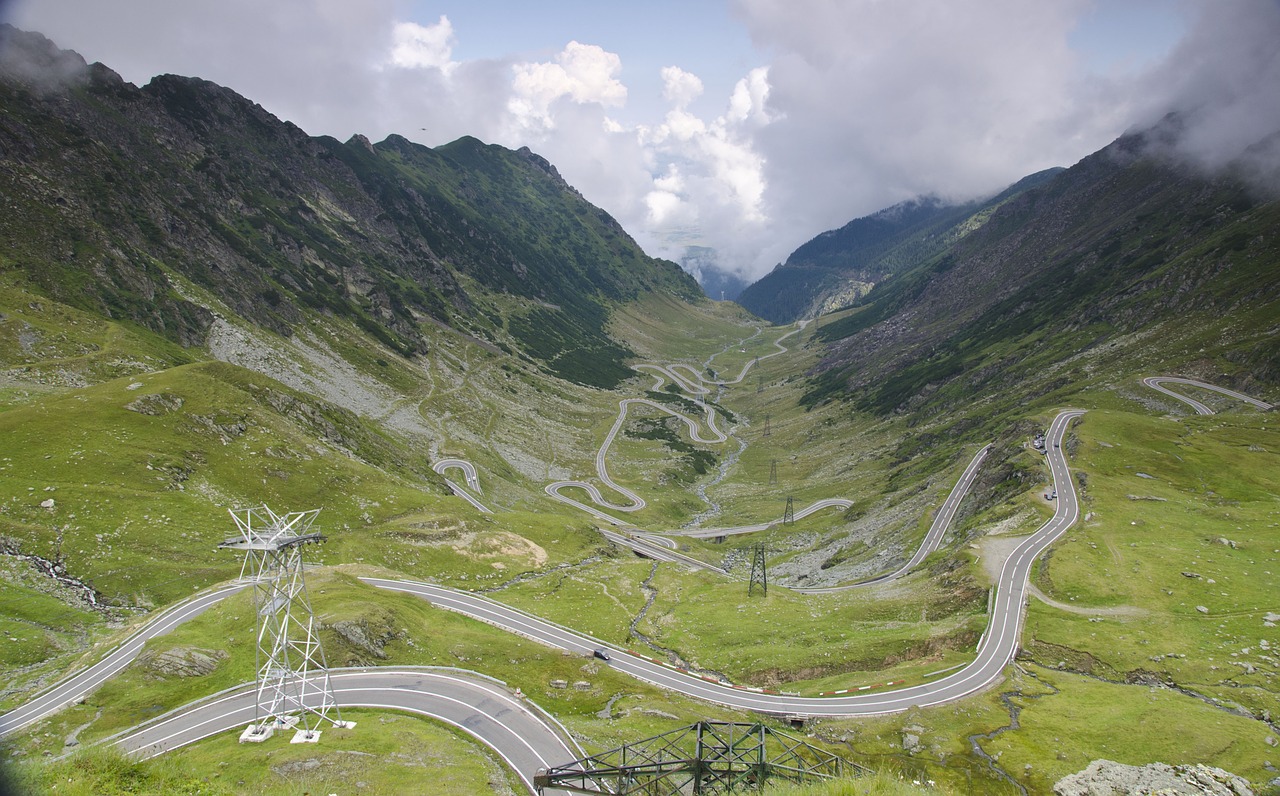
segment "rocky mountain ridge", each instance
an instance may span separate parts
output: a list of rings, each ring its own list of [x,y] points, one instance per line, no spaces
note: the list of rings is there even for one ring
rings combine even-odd
[[[626,375],[621,363],[629,351],[603,331],[611,307],[653,289],[696,299],[698,287],[676,264],[649,258],[607,213],[587,203],[546,160],[527,150],[513,151],[466,138],[432,150],[395,135],[375,145],[358,134],[346,142],[311,136],[224,87],[196,78],[162,75],[138,89],[101,64],[90,65],[41,36],[6,27],[0,31],[0,188],[7,200],[0,235],[9,245],[0,268],[21,270],[37,288],[58,301],[143,325],[187,347],[204,341],[213,319],[209,310],[182,296],[182,281],[208,291],[238,315],[286,336],[311,311],[347,318],[391,348],[410,357],[426,345],[416,327],[426,318],[522,352],[564,378],[606,387]]]
[[[1237,172],[1211,176],[1167,156],[1158,144],[1172,121],[1152,130],[1129,134],[1043,184],[1005,201],[982,225],[934,257],[881,282],[845,317],[828,323],[820,332],[829,347],[808,401],[852,396],[861,408],[885,414],[928,403],[940,408],[1034,384],[1022,394],[1039,395],[1087,377],[1080,356],[1135,357],[1140,346],[1168,371],[1181,369],[1244,387],[1273,384],[1280,376],[1274,330],[1280,287],[1274,271],[1280,259],[1280,201],[1257,190]],[[1044,378],[1076,358],[1074,371]],[[1209,346],[1186,341],[1199,335]]]

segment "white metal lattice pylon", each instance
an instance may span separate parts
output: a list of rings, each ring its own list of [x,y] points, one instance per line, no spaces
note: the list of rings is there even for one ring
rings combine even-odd
[[[219,544],[219,548],[244,552],[240,581],[253,584],[257,631],[257,704],[254,723],[246,731],[241,740],[262,740],[282,728],[299,727],[295,740],[316,740],[323,722],[340,727],[354,726],[341,720],[305,585],[302,550],[307,544],[323,542],[323,535],[310,529],[320,509],[276,515],[266,505],[230,511],[241,534]]]

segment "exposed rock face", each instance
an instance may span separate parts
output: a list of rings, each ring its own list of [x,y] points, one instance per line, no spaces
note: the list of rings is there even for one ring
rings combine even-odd
[[[377,621],[371,623],[368,618],[352,620],[343,620],[333,623],[330,627],[347,642],[378,659],[386,659],[385,645],[396,637],[395,633],[381,622]]]
[[[163,677],[194,677],[207,675],[214,671],[220,662],[229,657],[225,651],[187,647],[179,647],[153,654],[144,662],[150,671]]]
[[[182,398],[168,393],[145,394],[124,406],[127,409],[144,415],[157,416],[164,415],[179,410],[184,403]]]
[[[1245,779],[1218,768],[1203,765],[1173,766],[1162,763],[1154,763],[1144,766],[1131,766],[1107,760],[1095,760],[1083,771],[1066,777],[1055,784],[1053,792],[1060,796],[1252,796],[1253,791]]]

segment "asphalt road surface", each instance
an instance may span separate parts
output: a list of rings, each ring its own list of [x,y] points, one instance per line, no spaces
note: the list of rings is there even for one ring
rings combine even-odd
[[[53,685],[22,706],[0,716],[0,737],[12,733],[45,716],[79,700],[124,667],[138,655],[147,640],[166,633],[174,627],[198,615],[226,597],[246,587],[242,584],[237,584],[193,597],[166,610],[138,630],[96,664]]]
[[[422,715],[449,724],[491,748],[513,769],[531,792],[533,776],[538,769],[554,766],[583,756],[581,749],[567,739],[567,732],[500,683],[469,673],[435,669],[385,669],[331,670],[330,680],[338,707],[385,708]],[[251,685],[178,710],[117,738],[114,743],[128,753],[146,759],[228,730],[245,728],[256,720],[256,690]],[[283,734],[291,738],[295,731],[286,729]]]
[[[482,493],[476,468],[472,463],[466,460],[454,458],[440,459],[432,465],[432,469],[438,474],[443,475],[447,469],[460,469],[463,473],[467,487],[478,493]],[[464,490],[452,480],[445,478],[446,483],[455,495],[462,498],[483,513],[493,513],[490,509],[473,496]]]
[[[1067,409],[1054,419],[1046,436],[1047,457],[1058,496],[1055,515],[1020,544],[1008,558],[997,581],[991,619],[973,662],[946,677],[910,687],[829,697],[806,697],[773,694],[704,679],[635,655],[569,629],[474,594],[460,592],[430,584],[373,578],[362,579],[376,587],[414,594],[434,604],[560,649],[588,656],[596,648],[610,649],[611,667],[642,680],[694,697],[735,708],[785,716],[860,716],[900,712],[911,708],[952,702],[982,689],[997,679],[1017,650],[1027,595],[1029,572],[1036,558],[1079,518],[1078,500],[1061,445],[1069,423],[1085,412]]]
[[[1075,522],[1079,512],[1076,495],[1060,444],[1069,421],[1084,413],[1072,409],[1057,415],[1047,434],[1048,459],[1059,496],[1054,517],[1028,538],[1010,555],[997,582],[992,616],[974,662],[949,676],[905,689],[826,698],[785,696],[708,681],[614,648],[611,665],[618,670],[654,684],[706,700],[741,709],[796,716],[853,716],[898,712],[917,704],[921,706],[953,701],[981,689],[997,678],[1016,650],[1026,596],[1027,577],[1035,557]],[[476,595],[429,584],[367,577],[366,581],[380,588],[417,594],[441,608],[452,610],[555,647],[586,655],[607,644]],[[0,733],[10,732],[83,696],[132,659],[146,640],[195,615],[241,587],[233,586],[202,596],[167,611],[97,665],[55,687],[28,704],[0,718]],[[205,721],[206,706],[196,706],[183,715],[195,725]]]
[[[896,571],[852,584],[821,588],[795,588],[794,590],[803,594],[818,594],[829,593],[896,580],[911,571],[940,545],[960,504],[968,492],[982,462],[991,449],[991,445],[985,445],[973,458],[937,512],[926,536],[912,558]]]
[[[1212,415],[1215,411],[1199,401],[1164,387],[1163,384],[1168,383],[1185,385],[1216,392],[1246,403],[1263,410],[1269,410],[1273,408],[1270,404],[1235,391],[1196,380],[1178,377],[1167,376],[1145,377],[1141,383],[1155,390],[1172,397],[1191,406],[1199,415]]]

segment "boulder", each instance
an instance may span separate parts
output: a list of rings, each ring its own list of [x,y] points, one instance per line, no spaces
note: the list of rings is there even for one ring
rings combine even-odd
[[[378,659],[386,659],[385,645],[389,642],[397,636],[387,623],[376,618],[372,623],[367,616],[352,620],[342,620],[332,623],[329,627],[347,642]]]
[[[902,735],[902,749],[909,754],[915,754],[921,750],[921,745],[919,736],[915,734],[904,732]]]
[[[1053,793],[1059,796],[1112,796],[1116,794],[1129,794],[1136,796],[1254,796],[1247,780],[1224,770],[1204,765],[1170,765],[1162,763],[1154,763],[1144,766],[1127,765],[1107,760],[1095,760],[1083,771],[1063,778],[1054,785]]]

